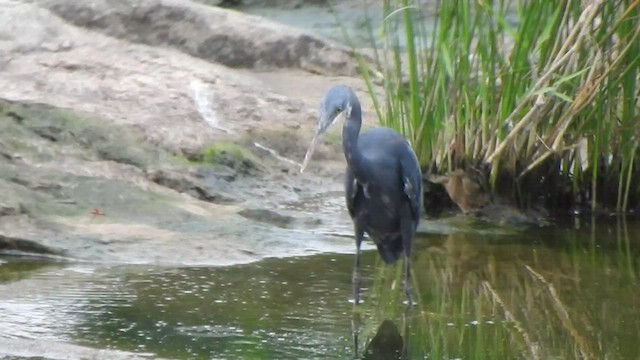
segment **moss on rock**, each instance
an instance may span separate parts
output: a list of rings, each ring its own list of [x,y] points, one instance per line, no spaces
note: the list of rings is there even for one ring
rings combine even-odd
[[[220,165],[231,168],[241,173],[252,173],[259,172],[263,170],[260,164],[260,159],[248,149],[242,146],[232,142],[217,142],[203,149],[201,155],[194,160],[207,164]]]

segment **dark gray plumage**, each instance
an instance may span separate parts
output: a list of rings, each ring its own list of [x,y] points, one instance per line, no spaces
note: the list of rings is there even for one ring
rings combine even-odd
[[[359,252],[364,233],[368,234],[376,245],[383,261],[388,264],[394,264],[403,252],[405,256],[404,269],[404,288],[408,302],[412,304],[410,285],[410,259],[412,242],[419,220],[422,207],[422,176],[416,156],[406,140],[398,133],[392,129],[383,127],[371,129],[359,135],[362,121],[360,102],[352,89],[342,84],[330,89],[322,100],[318,128],[303,162],[301,172],[305,169],[318,142],[324,132],[336,121],[340,114],[344,114],[346,119],[343,128],[343,147],[348,166],[347,166],[345,183],[347,207],[354,223],[356,247],[353,277],[355,303],[359,303]]]

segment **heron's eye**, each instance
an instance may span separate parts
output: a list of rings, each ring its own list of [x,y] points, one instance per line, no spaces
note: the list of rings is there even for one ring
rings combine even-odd
[[[335,111],[336,114],[340,113],[342,110],[342,108],[341,107],[337,107]]]

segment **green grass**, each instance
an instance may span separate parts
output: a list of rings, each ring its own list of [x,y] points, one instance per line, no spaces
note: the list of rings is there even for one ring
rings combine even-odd
[[[260,169],[260,161],[257,156],[253,154],[250,150],[242,146],[232,142],[219,141],[214,143],[209,146],[204,148],[201,155],[197,157],[197,161],[202,163],[227,166],[233,169],[241,171],[250,171]]]
[[[381,123],[401,130],[411,142],[424,168],[431,173],[445,173],[458,169],[482,173],[496,194],[501,195],[524,207],[541,204],[552,209],[581,209],[625,211],[637,207],[640,201],[639,143],[640,133],[639,79],[640,53],[640,0],[590,1],[571,0],[557,1],[473,0],[439,1],[432,22],[417,0],[383,0],[382,7],[385,21],[381,24],[372,24],[371,39],[378,65],[374,69],[361,59],[361,67]],[[378,97],[373,89],[381,85],[385,95]]]

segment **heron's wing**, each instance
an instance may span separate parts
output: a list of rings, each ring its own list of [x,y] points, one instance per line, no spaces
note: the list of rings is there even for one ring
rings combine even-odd
[[[422,177],[417,159],[412,151],[411,154],[414,156],[407,158],[402,158],[400,162],[400,167],[404,193],[409,198],[411,210],[414,220],[418,223],[422,207]]]
[[[357,197],[359,197],[363,191],[362,187],[356,180],[352,172],[348,168],[347,170],[345,179],[346,201],[347,208],[351,217],[353,218],[355,217],[356,205]]]

